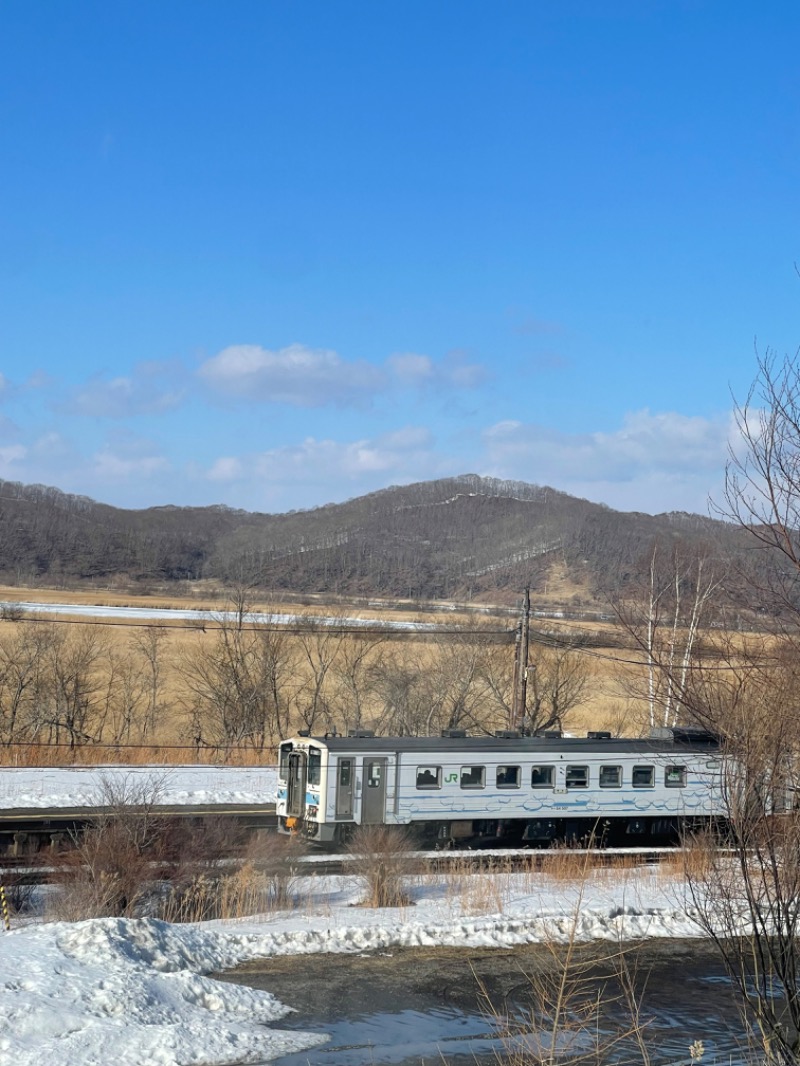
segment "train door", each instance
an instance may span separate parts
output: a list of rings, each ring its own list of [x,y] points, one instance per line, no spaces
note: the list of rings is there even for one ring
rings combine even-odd
[[[352,757],[338,759],[336,785],[335,815],[337,819],[353,819],[353,803],[354,791],[353,787],[354,775],[354,761]]]
[[[304,816],[307,775],[307,756],[305,752],[291,752],[288,758],[287,805],[287,815],[294,817],[300,817]]]
[[[385,821],[386,778],[387,758],[364,758],[364,788],[362,794],[362,800],[361,823],[365,825],[379,824]]]

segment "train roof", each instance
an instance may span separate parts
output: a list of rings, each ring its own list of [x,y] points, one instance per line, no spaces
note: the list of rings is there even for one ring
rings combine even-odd
[[[719,738],[705,731],[685,729],[665,729],[656,731],[657,735],[639,739],[590,736],[584,737],[500,735],[492,736],[407,736],[401,737],[358,735],[297,736],[289,739],[295,742],[316,742],[333,752],[373,753],[390,752],[429,754],[453,752],[466,755],[493,751],[509,756],[516,752],[549,754],[588,752],[631,753],[647,751],[655,753],[705,753],[718,750],[720,746]]]

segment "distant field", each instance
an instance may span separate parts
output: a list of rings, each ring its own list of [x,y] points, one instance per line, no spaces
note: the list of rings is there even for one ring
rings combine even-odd
[[[120,749],[112,753],[100,746],[92,754],[83,746],[80,757],[150,761],[160,757],[176,762],[218,757],[217,753],[193,750],[192,727],[186,712],[185,688],[177,665],[188,657],[211,655],[219,634],[212,620],[200,628],[182,620],[150,622],[64,621],[42,621],[74,636],[91,628],[108,650],[108,657],[122,661],[134,653],[134,644],[146,629],[158,629],[161,635],[160,715],[146,747]],[[551,644],[554,638],[593,634],[593,646],[575,652],[591,676],[585,701],[570,714],[565,727],[576,733],[595,728],[635,734],[641,726],[642,705],[630,696],[642,671],[627,661],[636,656],[620,648],[620,634],[612,624],[574,620],[536,620],[532,624],[531,662],[536,664],[540,639]],[[454,654],[453,640],[461,642],[467,662],[470,641],[480,641],[482,635],[514,630],[514,616],[482,617],[473,612],[406,605],[384,609],[353,604],[299,606],[290,602],[278,603],[256,598],[249,605],[250,610],[338,619],[343,617],[442,624],[447,627],[464,626],[465,636],[436,638],[403,635],[401,639],[387,639],[379,652],[390,661],[424,673],[438,655],[447,654],[457,660],[460,653]],[[130,593],[103,589],[51,590],[0,587],[0,601],[6,603],[33,602],[120,607],[192,609],[214,612],[231,607],[220,590],[196,586],[190,596],[169,593],[135,596]],[[2,761],[42,764],[72,759],[72,753],[53,750],[8,748],[0,751]],[[335,689],[338,666],[352,651],[357,637],[340,638],[325,682],[331,702],[346,700],[345,694]],[[292,683],[299,687],[310,682],[309,655],[300,646],[301,637],[293,633],[290,639],[298,642]],[[514,655],[513,641],[494,646],[491,653],[511,668]],[[19,620],[0,621],[0,643],[6,644],[18,632]],[[237,752],[231,757],[236,761],[251,763],[265,757],[259,752]],[[494,721],[492,728],[506,723]]]

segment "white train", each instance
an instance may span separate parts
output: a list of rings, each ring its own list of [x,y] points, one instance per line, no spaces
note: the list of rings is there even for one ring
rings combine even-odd
[[[277,812],[280,830],[323,843],[343,843],[357,825],[388,824],[417,827],[425,838],[442,842],[472,843],[496,840],[543,846],[558,840],[590,840],[607,844],[655,845],[676,842],[682,829],[725,823],[723,760],[718,738],[699,729],[657,729],[647,740],[620,739],[599,731],[580,738],[551,734],[529,738],[507,731],[491,737],[471,737],[453,729],[440,737],[376,737],[364,731],[350,736],[313,737],[301,734],[281,743],[278,777]]]

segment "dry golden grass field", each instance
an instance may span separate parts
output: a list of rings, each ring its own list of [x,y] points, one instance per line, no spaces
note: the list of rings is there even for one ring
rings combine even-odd
[[[283,734],[308,724],[304,716],[315,697],[323,708],[311,728],[321,733],[332,724],[345,729],[351,720],[348,702],[360,676],[351,664],[363,653],[363,667],[383,670],[384,688],[374,685],[365,696],[361,724],[369,727],[384,710],[388,678],[419,682],[430,676],[432,702],[442,696],[444,686],[452,686],[455,700],[459,689],[473,687],[469,712],[463,723],[468,727],[499,728],[507,724],[501,706],[495,703],[484,715],[478,682],[465,674],[489,670],[496,682],[507,685],[513,671],[515,616],[486,617],[465,609],[406,605],[384,609],[342,604],[331,606],[267,602],[254,597],[247,609],[294,615],[302,620],[283,631],[289,672],[283,677],[287,711],[278,731]],[[100,717],[87,732],[92,741],[73,743],[40,729],[32,743],[3,741],[0,758],[5,763],[47,764],[77,761],[185,762],[197,760],[249,762],[271,761],[276,735],[256,751],[251,743],[218,746],[198,739],[197,717],[193,718],[186,678],[186,664],[209,664],[217,654],[221,637],[220,625],[211,620],[201,626],[181,619],[130,621],[74,618],[63,612],[56,621],[42,614],[36,621],[7,609],[0,623],[0,646],[7,661],[22,632],[34,628],[60,634],[64,647],[84,643],[94,649],[91,671],[95,688],[106,702]],[[635,663],[640,659],[613,624],[583,620],[535,619],[531,626],[530,660],[544,679],[554,643],[589,635],[588,645],[568,653],[584,678],[582,697],[565,719],[564,727],[577,734],[593,728],[636,735],[643,723],[643,670]],[[140,596],[109,589],[55,590],[0,587],[2,603],[28,602],[222,611],[232,607],[223,590],[199,584],[179,596],[169,592]],[[440,623],[447,631],[423,636],[385,631],[378,640],[365,641],[363,635],[342,630],[335,623],[344,618],[368,618],[380,621]],[[157,645],[158,691],[152,702],[149,723],[144,723],[144,674],[150,667],[142,645]],[[119,702],[129,692],[141,681],[138,705],[129,694],[127,731],[121,733]],[[322,627],[302,623],[303,618],[329,617],[334,624]],[[439,729],[440,720],[432,717],[429,727]],[[0,718],[5,713],[0,691]]]

